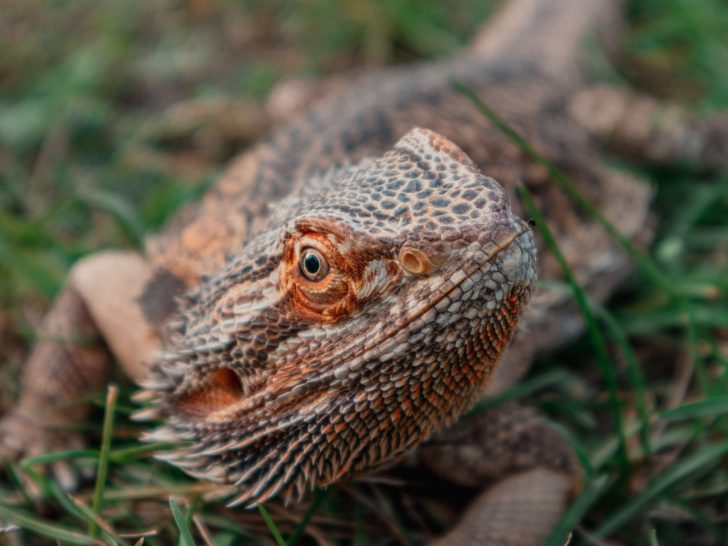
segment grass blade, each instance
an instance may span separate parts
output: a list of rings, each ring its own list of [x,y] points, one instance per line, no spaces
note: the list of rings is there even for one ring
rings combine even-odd
[[[711,396],[711,398],[690,403],[685,404],[674,408],[667,409],[660,414],[660,419],[667,420],[692,419],[692,418],[714,416],[728,413],[728,394]]]
[[[520,185],[517,192],[525,205],[528,212],[536,221],[545,243],[559,264],[572,291],[575,299],[586,322],[588,335],[595,350],[597,359],[609,392],[610,407],[618,439],[618,457],[620,466],[625,474],[630,467],[626,449],[626,443],[617,388],[617,380],[613,365],[610,360],[605,339],[602,335],[596,320],[588,303],[586,295],[579,285],[548,226],[545,219],[536,205],[527,189]]]
[[[278,546],[287,546],[286,542],[271,517],[267,510],[263,504],[258,504],[257,506],[262,517]]]
[[[169,500],[171,510],[176,524],[180,533],[180,546],[195,546],[195,542],[193,538],[187,521],[178,504],[171,496]]]
[[[99,536],[105,545],[115,546],[123,542],[107,522],[103,520],[86,505],[81,500],[70,495],[66,492],[62,490],[60,486],[52,480],[42,476],[40,477],[45,480],[43,487],[56,501],[63,508],[67,514],[80,520],[81,523],[88,525],[97,525],[99,529]]]
[[[364,526],[364,509],[361,503],[356,502],[355,507],[355,531],[354,542],[353,546],[366,546],[366,534]]]
[[[505,390],[483,399],[476,404],[467,415],[479,414],[489,410],[507,401],[526,398],[543,389],[556,385],[562,384],[569,379],[569,373],[562,369],[558,369],[533,377],[529,378]]]
[[[139,248],[143,247],[144,231],[144,226],[134,208],[122,195],[97,189],[79,196],[80,200],[90,207],[106,212],[115,220],[117,224],[135,245]]]
[[[610,332],[612,339],[620,348],[627,366],[629,380],[633,389],[637,394],[636,402],[637,410],[641,422],[639,432],[641,446],[644,457],[649,457],[652,452],[650,441],[650,415],[647,398],[647,385],[641,367],[627,336],[619,322],[607,309],[591,298],[589,303]]]
[[[99,459],[99,450],[81,449],[77,449],[73,450],[69,450],[57,451],[37,456],[24,459],[17,464],[23,470],[27,470],[27,469],[37,465],[44,465],[63,460],[74,459]]]
[[[304,514],[301,520],[298,524],[293,534],[289,538],[287,542],[287,546],[295,546],[302,536],[309,522],[326,497],[327,495],[327,491],[321,490],[316,490],[315,496],[313,501]]]
[[[16,510],[0,502],[0,516],[5,520],[37,534],[43,536],[66,543],[80,545],[89,545],[98,543],[96,539],[58,525],[52,524],[18,510]]]
[[[595,533],[598,538],[605,538],[619,529],[682,479],[689,475],[709,468],[720,461],[724,456],[728,455],[728,441],[701,450],[686,460],[668,470],[654,479],[643,492],[635,496],[622,507],[605,520]]]
[[[607,475],[602,475],[588,482],[586,486],[563,514],[546,541],[544,546],[563,546],[568,539],[569,535],[581,520],[589,509],[607,490],[611,483]]]
[[[102,442],[100,452],[92,505],[92,510],[94,514],[100,517],[103,506],[103,497],[106,485],[109,463],[109,458],[113,429],[115,408],[118,396],[118,389],[115,384],[108,387],[102,435]],[[98,534],[98,527],[95,522],[89,525],[89,535],[95,538]]]

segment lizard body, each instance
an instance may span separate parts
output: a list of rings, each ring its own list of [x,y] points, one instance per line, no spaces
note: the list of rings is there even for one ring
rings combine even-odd
[[[367,76],[321,100],[238,158],[201,202],[184,209],[163,233],[149,239],[145,257],[130,253],[99,254],[79,262],[43,328],[49,339],[38,344],[27,364],[19,408],[0,424],[0,450],[17,457],[69,445],[70,437],[49,433],[48,426],[83,419],[84,409],[57,416],[51,408],[101,387],[108,371],[107,347],[130,376],[147,388],[139,397],[154,403],[141,417],[166,417],[166,424],[148,438],[191,441],[191,445],[162,456],[194,475],[237,485],[236,503],[258,503],[280,493],[295,499],[313,486],[329,484],[389,462],[455,420],[485,392],[501,390],[518,380],[535,354],[552,349],[578,333],[582,324],[567,294],[540,284],[524,312],[537,273],[532,235],[513,196],[521,183],[534,195],[578,280],[595,300],[604,300],[629,270],[628,260],[593,218],[577,209],[521,151],[452,87],[455,79],[473,90],[572,179],[624,236],[641,244],[650,238],[649,188],[630,175],[606,168],[599,147],[609,137],[652,161],[691,159],[722,167],[716,144],[728,131],[684,114],[673,127],[648,126],[622,140],[618,124],[630,104],[640,104],[635,114],[654,110],[656,103],[622,100],[617,110],[607,108],[611,90],[593,86],[581,62],[580,43],[592,27],[615,28],[620,3],[603,0],[513,0],[490,22],[471,48],[452,59]],[[434,444],[424,448],[422,459],[439,473],[463,481],[463,467],[478,484],[536,467],[486,492],[445,540],[446,544],[481,544],[511,537],[514,545],[538,544],[549,531],[573,488],[576,472],[568,449],[529,414],[512,408],[476,426],[469,438],[499,438],[508,449],[449,451]],[[544,281],[561,279],[558,263],[541,251],[537,270]],[[72,339],[98,333],[105,345],[85,347]],[[544,513],[526,525],[511,509],[516,502],[529,514]],[[528,452],[524,457],[510,457],[516,446]],[[458,428],[437,438],[458,438]],[[504,353],[522,313],[519,331]]]

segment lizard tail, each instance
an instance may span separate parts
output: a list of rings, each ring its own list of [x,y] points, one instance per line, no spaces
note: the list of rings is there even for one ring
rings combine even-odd
[[[551,74],[561,76],[576,69],[580,55],[583,51],[583,41],[590,32],[595,32],[609,52],[618,40],[621,24],[622,0],[510,0],[477,34],[470,51],[479,57],[531,64]]]

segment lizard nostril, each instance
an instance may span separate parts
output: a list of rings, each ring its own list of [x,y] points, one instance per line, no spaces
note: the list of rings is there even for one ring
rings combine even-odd
[[[189,415],[206,416],[210,413],[223,409],[239,401],[243,395],[243,387],[240,379],[234,371],[228,368],[219,368],[210,372],[202,379],[198,386],[178,399],[175,403],[179,409]]]
[[[403,268],[411,274],[420,275],[430,273],[434,268],[434,264],[426,254],[420,250],[415,248],[403,248],[399,254],[399,260]]]

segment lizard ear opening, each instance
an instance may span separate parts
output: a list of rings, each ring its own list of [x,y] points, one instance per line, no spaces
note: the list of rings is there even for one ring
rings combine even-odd
[[[405,270],[414,275],[423,275],[432,272],[438,265],[424,252],[418,248],[403,247],[399,253],[399,262]]]
[[[193,416],[205,417],[211,413],[221,410],[239,401],[243,395],[243,386],[236,372],[228,368],[217,368],[206,375],[195,388],[176,400],[175,404],[181,412]]]

